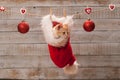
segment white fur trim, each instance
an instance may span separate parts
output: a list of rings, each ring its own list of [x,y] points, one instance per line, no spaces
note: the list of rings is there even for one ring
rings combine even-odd
[[[67,16],[65,22],[62,24],[68,24],[69,28],[73,26],[74,22],[73,21],[73,16]]]
[[[70,75],[77,74],[78,70],[78,68],[79,64],[75,61],[73,65],[70,66],[68,65],[63,68],[65,73]]]

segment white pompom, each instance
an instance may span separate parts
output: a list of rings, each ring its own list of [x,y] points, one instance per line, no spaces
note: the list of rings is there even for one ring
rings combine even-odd
[[[77,74],[78,70],[78,68],[79,64],[75,61],[73,65],[70,66],[68,65],[63,68],[65,73],[70,75]]]

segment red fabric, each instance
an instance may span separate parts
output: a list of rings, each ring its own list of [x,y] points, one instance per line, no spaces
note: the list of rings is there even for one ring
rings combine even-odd
[[[55,47],[54,47],[48,44],[49,52],[50,52],[50,56],[52,60],[54,63],[55,64],[60,68],[62,68],[66,66],[67,64],[72,65],[74,62],[76,60],[74,55],[73,55],[71,46],[69,40],[65,47],[59,47],[61,48]]]
[[[52,20],[53,27],[57,25],[57,24],[61,24],[59,22],[53,21]]]

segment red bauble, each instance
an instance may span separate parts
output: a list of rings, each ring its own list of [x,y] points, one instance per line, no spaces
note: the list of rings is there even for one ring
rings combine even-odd
[[[94,22],[89,19],[88,20],[84,22],[83,27],[85,31],[90,32],[94,30],[95,29],[95,25]]]
[[[23,21],[19,23],[18,26],[18,31],[21,33],[27,33],[29,30],[29,24],[27,22]]]

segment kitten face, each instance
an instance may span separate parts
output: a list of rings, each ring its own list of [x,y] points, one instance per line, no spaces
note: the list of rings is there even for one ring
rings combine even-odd
[[[54,26],[53,30],[53,34],[55,39],[61,39],[59,38],[65,39],[69,38],[70,32],[68,28],[68,25],[66,24],[60,24],[62,23],[58,24],[55,26]]]

